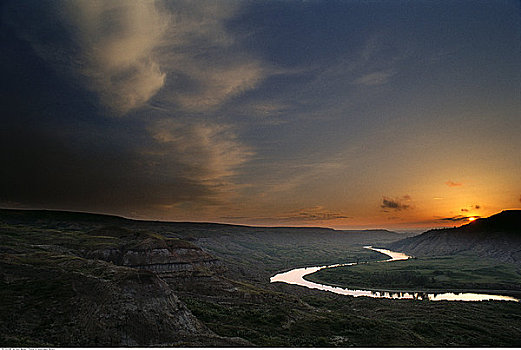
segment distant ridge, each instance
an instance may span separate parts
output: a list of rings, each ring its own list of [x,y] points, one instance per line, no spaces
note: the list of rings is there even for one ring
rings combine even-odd
[[[151,220],[131,219],[120,216],[108,214],[103,214],[62,210],[38,209],[4,209],[0,208],[0,220],[12,223],[22,223],[38,221],[41,222],[75,222],[103,224],[107,225],[122,224],[137,224],[141,223],[148,224],[166,224],[182,226],[192,226],[225,227],[249,227],[242,225],[228,224],[208,222],[194,222],[172,221]]]
[[[106,224],[144,223],[151,224],[155,223],[160,224],[168,224],[182,226],[234,227],[239,228],[258,228],[281,229],[316,230],[320,230],[337,231],[333,229],[325,227],[303,227],[281,226],[261,227],[236,224],[205,222],[193,222],[171,221],[151,220],[131,219],[115,215],[94,213],[43,209],[6,209],[0,208],[0,220],[12,223],[20,223],[34,221],[42,221],[55,222],[59,221],[70,222],[84,222]],[[377,230],[366,230],[369,231],[379,231]],[[344,231],[349,232],[349,230],[341,230]]]
[[[64,211],[58,210],[36,209],[2,209],[0,211],[0,218],[8,218],[12,220],[18,218],[22,220],[32,219],[35,220],[67,220],[90,221],[129,221],[132,219],[127,219],[123,217],[108,214],[104,214],[84,212]]]
[[[277,226],[253,226],[223,223],[201,222],[186,222],[132,219],[114,215],[82,212],[41,209],[4,209],[0,208],[0,222],[4,222],[10,224],[24,224],[49,227],[74,228],[86,224],[98,227],[105,226],[130,226],[137,228],[147,229],[151,227],[160,227],[165,230],[182,230],[187,229],[199,231],[212,231],[226,229],[232,232],[248,232],[252,233],[260,231],[269,230],[275,233],[278,232],[324,233],[347,234],[365,234],[369,235],[382,234],[392,235],[397,240],[408,235],[383,229],[343,230],[336,230],[332,228],[323,227]]]
[[[474,253],[480,256],[493,258],[500,261],[521,264],[521,210],[506,210],[486,218],[482,218],[456,228],[430,230],[420,235],[404,239],[390,244],[389,249],[402,251],[411,255],[420,256],[451,255],[466,252]]]

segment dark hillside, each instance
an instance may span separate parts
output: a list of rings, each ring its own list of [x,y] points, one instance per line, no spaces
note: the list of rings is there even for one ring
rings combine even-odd
[[[408,238],[389,244],[389,248],[417,256],[432,256],[449,255],[466,252],[474,253],[480,256],[493,258],[503,262],[521,264],[521,210],[507,210],[487,218],[481,218],[460,227],[455,228],[431,230],[417,236]]]
[[[257,227],[204,223],[182,223],[132,220],[108,215],[47,211],[0,210],[0,345],[7,347],[53,347],[192,346],[333,347],[436,346],[520,346],[521,313],[518,303],[431,303],[348,297],[281,283],[270,283],[269,279],[275,272],[295,267],[344,262],[382,260],[382,254],[362,248],[366,245],[382,246],[406,236],[385,230],[337,231],[325,228]]]
[[[234,278],[244,277],[264,284],[273,273],[290,267],[317,264],[330,264],[357,260],[378,259],[380,255],[362,248],[365,245],[380,245],[406,237],[407,235],[385,230],[349,230],[339,231],[328,228],[314,227],[256,227],[226,224],[209,223],[171,222],[135,220],[109,215],[47,210],[26,210],[0,209],[0,221],[10,225],[24,225],[34,227],[59,230],[69,230],[75,232],[89,232],[94,236],[110,236],[119,235],[127,241],[134,239],[127,234],[135,231],[152,232],[165,237],[176,238],[191,242],[225,263],[227,267],[227,274]],[[357,246],[356,253],[345,248]],[[95,257],[94,253],[89,252],[89,257]]]
[[[226,337],[216,335],[194,316],[184,302],[188,301],[193,310],[193,300],[216,302],[220,305],[256,303],[260,317],[278,304],[288,302],[278,294],[264,290],[273,272],[297,264],[357,259],[348,249],[354,245],[368,258],[378,258],[378,254],[367,251],[361,246],[377,241],[389,242],[402,235],[386,231],[337,231],[325,228],[269,228],[207,223],[168,222],[134,220],[109,215],[45,210],[20,210],[0,209],[0,344],[12,346],[152,346],[234,346],[251,344],[244,340],[235,338],[240,332],[222,332]],[[270,331],[251,338],[264,344]],[[236,327],[242,330],[244,320],[239,318]],[[258,282],[261,289],[250,282]],[[252,330],[258,324],[252,321]]]
[[[0,344],[7,346],[98,347],[145,346],[234,346],[248,344],[244,341],[219,337],[200,322],[183,303],[160,275],[186,276],[211,270],[218,271],[222,268],[216,259],[191,243],[175,238],[167,238],[150,232],[114,226],[105,226],[93,229],[92,225],[82,224],[82,220],[104,222],[125,219],[70,213],[29,213],[30,219],[19,214],[7,220],[4,211],[0,226]],[[48,228],[50,222],[59,222],[62,227],[83,227],[83,229],[64,229]],[[11,225],[5,221],[18,222]]]

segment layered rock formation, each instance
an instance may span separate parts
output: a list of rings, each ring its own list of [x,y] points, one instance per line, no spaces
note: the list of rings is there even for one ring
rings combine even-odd
[[[210,274],[221,266],[216,259],[191,243],[177,239],[168,239],[156,234],[111,227],[105,227],[85,232],[74,232],[36,228],[29,226],[0,223],[2,235],[0,254],[0,343],[5,346],[99,347],[148,346],[241,346],[250,344],[242,339],[219,337],[198,320],[178,298],[169,284],[162,278],[180,275],[185,278],[198,273]]]
[[[107,245],[82,250],[82,255],[87,258],[104,260],[117,265],[152,271],[161,274],[177,274],[181,273],[188,274],[204,272],[214,272],[222,270],[222,264],[215,258],[190,242],[175,238],[166,238],[153,233],[141,232],[133,232],[119,227],[106,227],[89,232],[91,234],[100,237],[107,237]]]

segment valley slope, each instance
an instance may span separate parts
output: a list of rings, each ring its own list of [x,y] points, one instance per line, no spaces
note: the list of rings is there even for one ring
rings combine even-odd
[[[266,228],[204,223],[177,223],[131,220],[115,216],[52,211],[0,210],[0,346],[100,347],[145,346],[312,346],[320,347],[351,346],[521,346],[521,308],[519,303],[436,303],[347,297],[281,283],[269,283],[269,277],[278,272],[297,267],[345,262],[382,260],[382,254],[362,248],[366,245],[384,246],[403,239],[406,235],[383,230],[337,231],[325,228]]]
[[[440,229],[431,230],[417,236],[407,238],[387,245],[392,250],[401,251],[414,256],[439,256],[469,253],[503,262],[521,265],[521,210],[507,210],[487,218],[481,218],[462,226],[456,228]]]

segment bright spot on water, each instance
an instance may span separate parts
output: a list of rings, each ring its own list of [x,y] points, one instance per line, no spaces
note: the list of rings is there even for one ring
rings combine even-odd
[[[353,297],[366,296],[376,298],[407,299],[415,299],[435,301],[485,301],[489,300],[504,301],[512,301],[519,302],[519,300],[511,296],[471,293],[434,293],[412,292],[406,292],[396,291],[392,292],[364,290],[356,290],[326,285],[313,282],[304,279],[304,276],[308,275],[323,269],[344,266],[356,265],[356,263],[345,263],[343,264],[337,264],[326,266],[320,266],[300,268],[277,274],[270,278],[270,283],[276,282],[280,282],[302,286],[309,288],[332,292],[337,294],[355,296]],[[373,250],[389,256],[391,258],[380,262],[388,262],[408,259],[411,257],[403,253],[395,252],[381,248],[374,248],[371,246],[365,246],[364,248]]]

